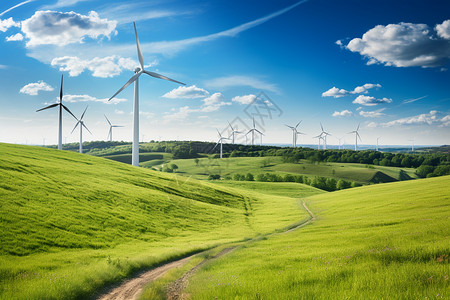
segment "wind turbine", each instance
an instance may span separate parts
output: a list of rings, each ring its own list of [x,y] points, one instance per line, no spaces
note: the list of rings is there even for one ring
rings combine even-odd
[[[212,150],[214,150],[220,142],[220,157],[222,160],[223,146],[223,140],[229,140],[229,138],[222,137],[221,133],[216,129],[219,135],[219,139],[218,141]]]
[[[296,147],[297,137],[298,132],[297,129],[298,125],[303,121],[299,121],[301,122],[298,122],[296,126],[292,126],[285,124],[285,126],[286,126],[292,130],[293,132],[293,142],[292,144],[294,148]]]
[[[415,142],[415,138],[414,137],[410,140],[408,140],[412,142],[412,152],[414,152]]]
[[[63,108],[70,114],[78,121],[78,120],[68,108],[62,103],[63,99],[63,74],[61,77],[60,98],[59,103],[56,103],[43,108],[36,111],[37,112],[51,108],[58,106],[59,106],[59,122],[58,141],[58,149],[61,150],[62,148],[62,110]]]
[[[320,150],[321,140],[323,139],[322,134],[322,133],[312,138],[318,138],[318,150]]]
[[[344,138],[342,137],[337,139],[339,140],[339,145],[338,149],[341,150],[341,140]]]
[[[114,125],[113,126],[109,120],[106,115],[104,115],[107,121],[110,126],[110,127],[107,139],[109,139],[110,142],[112,142],[112,128],[117,127],[123,127],[125,126]]]
[[[80,138],[79,153],[83,153],[82,150],[82,134],[83,126],[87,131],[92,134],[89,129],[88,129],[84,123],[83,118],[88,107],[86,107],[86,108],[78,121],[73,129],[71,133],[73,133],[77,126],[80,125]]]
[[[320,136],[321,135],[324,142],[323,147],[324,150],[326,150],[326,149],[327,144],[326,139],[329,134],[330,136],[332,135],[324,131],[322,124],[320,122],[322,132],[321,132]]]
[[[135,82],[134,93],[134,104],[133,108],[134,122],[133,132],[132,155],[132,165],[139,166],[139,86],[139,82],[138,78],[144,73],[148,75],[153,77],[170,81],[184,85],[185,84],[162,75],[152,72],[148,71],[144,69],[144,62],[140,45],[138,37],[135,23],[133,22],[136,40],[138,57],[140,66],[135,69],[135,75],[132,76],[125,85],[116,92],[108,101],[112,99],[132,83]]]
[[[377,140],[376,147],[376,151],[379,151],[379,139],[382,137],[377,137],[376,142]]]
[[[354,131],[349,132],[348,134],[356,133],[355,134],[355,151],[357,151],[357,147],[358,137],[361,142],[363,141],[361,139],[358,130],[359,132],[360,123],[359,123],[356,130]]]
[[[254,118],[253,116],[253,128],[248,131],[246,135],[246,136],[250,133],[252,133],[252,145],[254,145],[254,133],[255,131],[262,135],[263,135],[263,133],[257,129],[256,130]]]
[[[232,132],[231,134],[232,138],[232,144],[236,143],[235,142],[235,134],[243,133],[243,132],[238,131],[233,128],[231,124],[227,121]]]

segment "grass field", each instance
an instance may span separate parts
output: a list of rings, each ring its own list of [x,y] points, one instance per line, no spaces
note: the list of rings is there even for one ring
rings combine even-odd
[[[443,299],[450,297],[449,272],[450,240],[449,236],[450,200],[450,176],[369,186],[313,196],[306,199],[307,204],[316,215],[316,221],[301,229],[253,243],[249,243],[226,256],[206,265],[191,279],[186,293],[193,299],[289,299]]]
[[[208,178],[209,174],[219,174],[223,177],[232,175],[237,173],[246,175],[249,172],[255,175],[262,173],[270,173],[275,172],[280,175],[289,174],[297,175],[299,174],[311,177],[320,176],[353,181],[363,184],[376,183],[377,176],[384,181],[390,181],[403,180],[409,178],[416,179],[415,169],[378,166],[367,166],[362,164],[346,163],[326,163],[314,164],[304,160],[297,164],[291,163],[283,163],[282,157],[237,157],[235,158],[218,159],[200,158],[197,166],[194,159],[172,160],[171,162],[177,164],[179,173],[188,175],[198,179],[204,179]]]
[[[189,178],[134,167],[102,158],[70,152],[27,146],[0,144],[0,225],[0,299],[71,299],[92,297],[103,287],[120,280],[143,268],[149,268],[184,255],[220,244],[241,240],[274,231],[305,219],[308,215],[298,206],[298,200],[288,193],[284,195],[270,195],[222,186]],[[300,190],[295,196],[324,193],[315,189],[298,185]]]
[[[139,154],[139,158],[140,166],[146,167],[149,168],[153,166],[162,164],[171,160],[172,158],[172,154],[168,153],[161,152],[154,152],[150,153],[141,153]],[[130,154],[119,154],[115,155],[107,155],[102,157],[105,158],[124,163],[131,164],[132,162],[132,155]]]

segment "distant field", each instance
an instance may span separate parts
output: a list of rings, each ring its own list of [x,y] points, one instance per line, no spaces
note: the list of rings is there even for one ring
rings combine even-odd
[[[275,172],[281,175],[288,174],[299,175],[297,174],[306,175],[311,177],[318,176],[354,181],[363,184],[394,181],[402,179],[416,179],[415,170],[410,168],[404,168],[377,166],[367,166],[362,164],[350,163],[326,163],[314,164],[304,160],[297,164],[291,163],[283,163],[282,157],[238,157],[222,159],[201,158],[197,165],[194,159],[172,160],[171,163],[175,163],[179,167],[178,172],[184,175],[188,175],[198,179],[207,179],[210,174],[219,174],[223,177],[227,176],[231,176],[236,173],[243,174],[251,173],[255,175],[260,173]]]
[[[289,192],[279,196],[256,193],[243,189],[227,188],[211,183],[131,166],[106,159],[65,151],[0,143],[0,225],[0,299],[64,299],[85,298],[93,296],[98,289],[129,276],[137,270],[154,266],[163,262],[220,244],[236,241],[274,231],[305,219],[308,215],[298,206],[298,199],[290,197]],[[324,192],[299,185],[298,197]]]
[[[450,176],[368,186],[309,197],[305,200],[317,217],[313,223],[301,229],[249,244],[205,265],[190,279],[186,293],[193,299],[378,299],[446,299],[450,296],[449,274],[450,242],[449,228],[450,220]]]

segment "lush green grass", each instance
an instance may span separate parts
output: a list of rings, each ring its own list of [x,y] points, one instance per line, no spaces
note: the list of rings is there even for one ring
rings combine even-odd
[[[450,176],[368,186],[309,197],[306,201],[318,219],[304,228],[248,245],[207,265],[191,279],[187,292],[194,299],[386,299],[444,299],[450,296],[449,278],[450,274],[449,260],[450,252],[449,226],[450,211]]]
[[[274,231],[305,218],[306,214],[298,205],[298,200],[291,197],[270,195],[223,187],[189,178],[134,167],[102,158],[70,152],[27,146],[0,144],[0,239],[0,299],[70,299],[91,297],[99,288],[128,276],[137,270],[154,266],[169,260],[220,244],[239,240]]]
[[[385,181],[390,181],[388,177],[392,177],[392,181],[398,180],[406,178],[401,178],[400,171],[403,170],[405,174],[411,178],[416,178],[415,169],[378,166],[368,166],[360,164],[350,163],[324,163],[316,164],[303,160],[299,164],[289,163],[283,163],[282,157],[237,157],[221,159],[201,158],[197,166],[194,159],[176,160],[171,161],[179,167],[178,172],[192,176],[198,179],[205,179],[211,174],[219,174],[223,177],[227,176],[231,176],[236,173],[245,175],[250,172],[255,175],[262,173],[275,172],[280,175],[290,174],[297,175],[299,174],[311,177],[318,176],[341,179],[358,182],[362,184],[367,184],[375,181],[373,176],[380,176],[379,172],[383,173],[381,177]]]
[[[168,153],[160,152],[162,153],[154,152],[152,153],[140,153],[139,158],[140,165],[146,167],[150,167],[156,165],[161,164],[172,159],[172,154]],[[102,157],[106,158],[120,162],[130,164],[132,163],[132,155],[130,154],[118,154],[114,155],[107,155]]]

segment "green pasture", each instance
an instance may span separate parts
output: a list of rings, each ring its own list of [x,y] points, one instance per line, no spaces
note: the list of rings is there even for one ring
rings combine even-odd
[[[289,193],[282,195],[255,193],[247,189],[239,189],[136,167],[102,158],[65,151],[28,146],[0,144],[0,273],[0,299],[83,299],[96,296],[111,284],[133,275],[136,271],[147,268],[221,244],[243,240],[276,231],[307,218],[307,214],[300,207],[297,199],[290,197]],[[324,192],[306,187],[305,195]]]
[[[450,297],[449,274],[450,240],[449,236],[450,212],[450,176],[367,186],[308,197],[305,201],[316,216],[316,220],[305,227],[283,234],[275,235],[254,243],[248,243],[225,256],[204,265],[190,280],[186,293],[193,299],[446,299]]]

